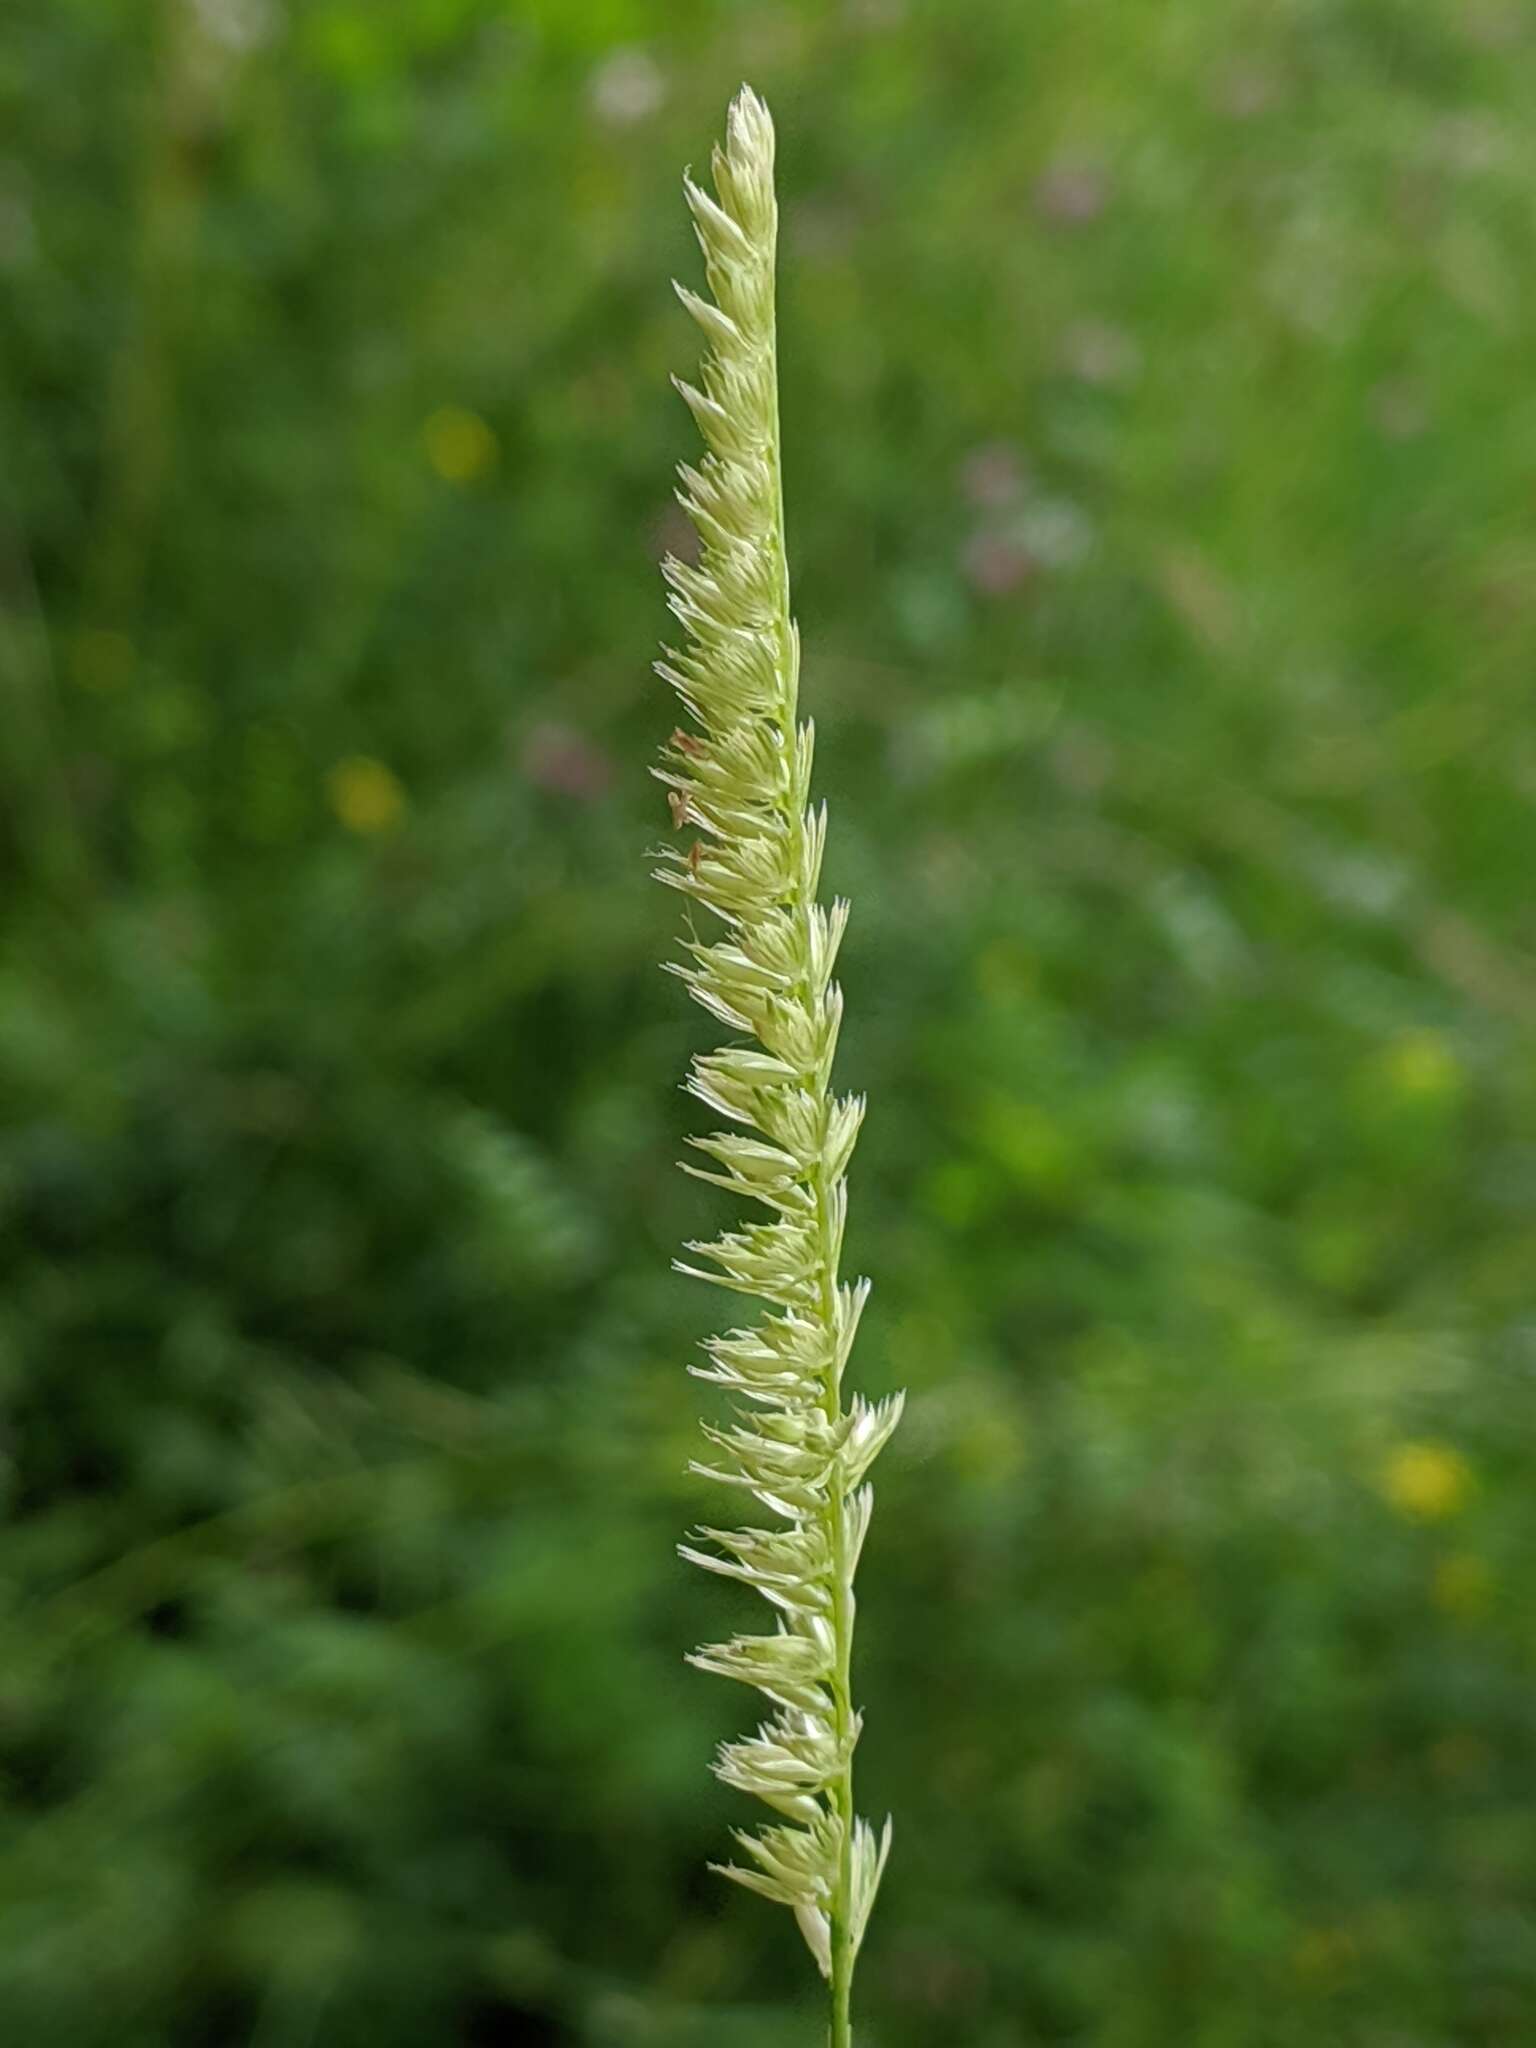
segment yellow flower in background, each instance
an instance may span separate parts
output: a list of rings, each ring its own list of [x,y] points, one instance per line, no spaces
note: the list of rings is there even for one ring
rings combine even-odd
[[[383,762],[368,756],[350,756],[336,763],[326,777],[326,788],[333,811],[347,830],[369,837],[390,830],[399,822],[407,803],[405,790],[393,771]]]
[[[1381,1069],[1390,1086],[1402,1097],[1431,1101],[1449,1097],[1458,1090],[1462,1076],[1456,1053],[1443,1035],[1429,1028],[1405,1033],[1394,1040],[1381,1055]]]
[[[1490,1748],[1486,1741],[1469,1731],[1461,1730],[1446,1735],[1435,1742],[1428,1752],[1429,1761],[1439,1776],[1454,1780],[1463,1779],[1486,1768],[1490,1760]]]
[[[1329,1985],[1348,1975],[1359,1961],[1359,1942],[1348,1929],[1334,1927],[1313,1927],[1302,1932],[1295,1944],[1292,1954],[1292,1967],[1299,1978],[1316,1985]]]
[[[1432,1522],[1453,1518],[1466,1506],[1473,1484],[1473,1475],[1467,1460],[1453,1447],[1434,1441],[1401,1443],[1392,1450],[1382,1466],[1378,1482],[1383,1496],[1399,1513],[1412,1520]]]
[[[493,470],[499,458],[499,440],[490,425],[477,413],[455,404],[437,409],[426,419],[421,434],[429,464],[444,481],[461,485],[473,482]]]
[[[1471,1619],[1487,1610],[1492,1592],[1492,1576],[1486,1561],[1475,1553],[1463,1552],[1447,1555],[1436,1565],[1431,1583],[1431,1599],[1440,1611],[1460,1620]]]

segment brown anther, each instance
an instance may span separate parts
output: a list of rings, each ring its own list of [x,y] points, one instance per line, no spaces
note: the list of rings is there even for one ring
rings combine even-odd
[[[707,751],[706,743],[697,736],[677,727],[672,734],[670,743],[672,747],[690,758],[697,759],[704,757]]]
[[[674,828],[679,830],[686,824],[689,814],[689,799],[684,792],[674,789],[669,789],[666,794]]]
[[[688,867],[696,877],[699,871],[699,866],[702,849],[702,842],[695,840],[689,848],[688,857]]]

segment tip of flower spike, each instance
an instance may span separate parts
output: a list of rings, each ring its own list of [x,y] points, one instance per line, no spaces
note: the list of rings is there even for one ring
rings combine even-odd
[[[766,158],[771,162],[774,145],[774,125],[766,104],[750,85],[743,82],[731,104],[728,116],[728,140],[733,153]]]

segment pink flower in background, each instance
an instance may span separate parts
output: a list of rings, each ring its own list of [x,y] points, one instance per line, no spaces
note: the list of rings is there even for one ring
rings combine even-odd
[[[1080,381],[1098,388],[1115,388],[1134,382],[1141,369],[1141,351],[1134,338],[1122,330],[1100,321],[1084,320],[1073,325],[1064,336],[1062,355],[1063,367]]]
[[[1039,565],[1034,554],[1020,538],[1010,532],[978,531],[968,538],[961,551],[961,566],[968,582],[983,595],[997,597],[1009,595],[1023,586],[1034,576]]]
[[[1064,155],[1047,166],[1036,183],[1034,194],[1035,204],[1042,217],[1052,224],[1070,227],[1086,225],[1102,215],[1110,196],[1110,180],[1103,166],[1083,156]]]
[[[972,505],[993,510],[1016,503],[1023,495],[1028,478],[1027,468],[1013,443],[999,440],[979,445],[967,455],[961,466],[959,481],[964,496]]]
[[[670,555],[689,563],[697,563],[700,553],[697,535],[690,521],[674,501],[669,501],[656,513],[647,530],[647,543],[652,556],[658,562]]]
[[[1261,63],[1245,60],[1226,67],[1217,77],[1213,91],[1213,101],[1218,111],[1229,118],[1240,121],[1253,119],[1277,106],[1281,97],[1281,80],[1275,72]]]
[[[533,726],[521,741],[520,764],[528,781],[538,788],[580,801],[595,801],[607,793],[612,784],[614,772],[610,757],[577,729],[550,720]]]

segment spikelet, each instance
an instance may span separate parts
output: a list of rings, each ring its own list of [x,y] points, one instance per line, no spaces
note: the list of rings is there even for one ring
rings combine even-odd
[[[690,1142],[701,1158],[685,1169],[768,1212],[710,1242],[690,1244],[680,1270],[769,1305],[765,1320],[707,1340],[697,1374],[735,1397],[733,1422],[704,1428],[712,1454],[691,1468],[760,1504],[775,1526],[699,1530],[683,1557],[755,1588],[773,1609],[772,1631],[702,1648],[691,1662],[759,1689],[773,1708],[752,1737],[723,1745],[714,1768],[724,1782],[765,1802],[779,1818],[756,1833],[736,1832],[744,1861],[717,1867],[741,1884],[790,1907],[832,1991],[834,2043],[847,2040],[848,1984],[891,1839],[853,1816],[852,1761],[861,1723],[848,1691],[856,1566],[873,1499],[864,1474],[898,1422],[901,1400],[843,1405],[840,1382],[869,1286],[839,1282],[846,1172],[865,1104],[830,1090],[843,999],[832,978],[848,905],[817,903],[826,813],[811,806],[812,726],[797,721],[799,643],[790,610],[782,503],[775,338],[773,128],[765,105],[745,86],[730,108],[726,144],[713,155],[714,197],[684,180],[712,299],[677,289],[709,343],[698,385],[678,384],[707,446],[697,466],[683,466],[678,497],[701,537],[697,567],[669,558],[663,569],[687,644],[656,665],[687,712],[655,771],[667,789],[673,825],[690,840],[661,849],[658,877],[690,900],[689,936],[673,969],[712,1016],[745,1041],[697,1058],[686,1086],[734,1128]],[[692,926],[692,904],[712,913],[722,929],[702,938]]]

